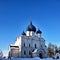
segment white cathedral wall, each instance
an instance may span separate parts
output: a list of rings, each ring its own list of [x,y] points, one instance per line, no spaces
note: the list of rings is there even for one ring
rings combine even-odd
[[[15,44],[16,46],[20,46],[21,44],[21,37],[17,37],[16,42],[15,40]]]
[[[36,48],[38,48],[39,50],[40,46],[40,41],[38,40],[32,40],[33,44],[32,42],[32,47],[35,48],[35,44],[36,44]]]
[[[26,35],[29,36],[30,36],[30,32],[28,31],[26,31]]]
[[[44,46],[45,46],[45,41],[42,37],[41,39],[41,45]]]
[[[19,46],[19,57],[21,57],[21,52],[22,40],[22,36],[21,36],[17,37],[17,38],[15,42],[15,46]]]
[[[35,36],[32,41],[33,42],[33,46],[34,48],[36,43],[38,49],[42,48],[41,47],[41,44],[43,44],[43,41],[39,38],[36,36]]]
[[[27,31],[26,34],[26,36],[34,36],[34,31]]]
[[[34,37],[32,38],[31,36],[29,37],[30,36],[26,37],[28,36],[23,36],[21,40],[22,41],[21,45],[22,43],[21,48],[22,46],[21,51],[21,56],[24,57],[30,57],[29,52],[30,51],[32,51],[32,49],[35,49],[35,45],[36,43],[36,48],[39,49],[40,49],[41,45],[41,40],[38,39],[38,37]],[[27,54],[25,55],[24,56],[24,52],[25,50]],[[30,43],[30,48],[29,46]],[[24,45],[25,43],[25,47]]]
[[[36,35],[40,38],[41,38],[41,34],[39,33]]]
[[[32,31],[30,31],[30,36],[34,36],[34,32]]]
[[[31,55],[29,55],[29,51],[31,51],[31,41],[28,37],[24,36],[22,38],[22,43],[21,48],[22,46],[21,51],[21,57],[31,57]],[[25,56],[24,51],[26,51],[26,55]],[[29,46],[30,43],[30,48]],[[25,43],[25,47],[24,45]]]
[[[36,44],[38,49],[40,46],[40,40],[35,39],[35,36],[33,40],[32,37],[26,37],[24,38],[23,36],[22,41],[22,45],[23,47],[25,42],[25,47],[29,47],[29,43],[30,45],[30,47],[35,48],[35,44]]]
[[[19,49],[17,48],[13,48],[12,47],[11,52],[12,57],[19,57]]]
[[[44,40],[39,38],[36,36],[19,36],[15,42],[15,46],[19,46],[19,56],[22,57],[31,57],[31,55],[29,55],[29,51],[32,51],[32,49],[35,49],[35,45],[36,43],[36,48],[40,49],[42,44],[42,46],[46,45],[44,44]],[[24,51],[26,51],[26,55],[24,55]],[[24,45],[25,42],[25,47]],[[30,47],[29,45],[30,43]]]

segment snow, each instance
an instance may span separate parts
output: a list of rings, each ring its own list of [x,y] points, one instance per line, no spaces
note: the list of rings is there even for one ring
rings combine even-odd
[[[36,58],[17,58],[5,59],[7,58],[4,59],[0,58],[0,60],[60,60],[60,59],[56,59],[48,58],[41,59],[38,57],[34,57]]]
[[[36,49],[31,53],[36,53],[38,49]]]
[[[58,53],[56,53],[55,57],[56,59],[58,55],[59,59],[60,59],[60,54]]]

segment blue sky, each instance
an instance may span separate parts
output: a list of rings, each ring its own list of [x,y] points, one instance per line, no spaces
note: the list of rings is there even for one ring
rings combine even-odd
[[[21,35],[21,34],[23,30],[26,31],[27,26],[30,22],[31,19],[34,25],[35,25],[38,30],[39,27],[42,32],[43,32],[42,35],[45,39],[46,41],[46,45],[50,42],[59,46],[60,44],[60,1],[58,0],[0,0],[0,49],[3,50],[4,54],[8,51],[4,51],[7,50],[8,50],[8,48],[9,44],[14,43],[15,40],[17,36]]]

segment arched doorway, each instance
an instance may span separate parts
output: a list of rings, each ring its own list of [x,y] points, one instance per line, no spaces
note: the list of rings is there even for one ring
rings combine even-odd
[[[39,53],[39,57],[42,58],[43,58],[43,57],[42,53]]]

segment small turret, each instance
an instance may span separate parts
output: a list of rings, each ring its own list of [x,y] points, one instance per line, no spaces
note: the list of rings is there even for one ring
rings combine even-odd
[[[42,31],[41,32],[38,28],[38,31],[36,33],[38,37],[41,37]]]
[[[26,34],[23,30],[22,35],[26,35]]]

